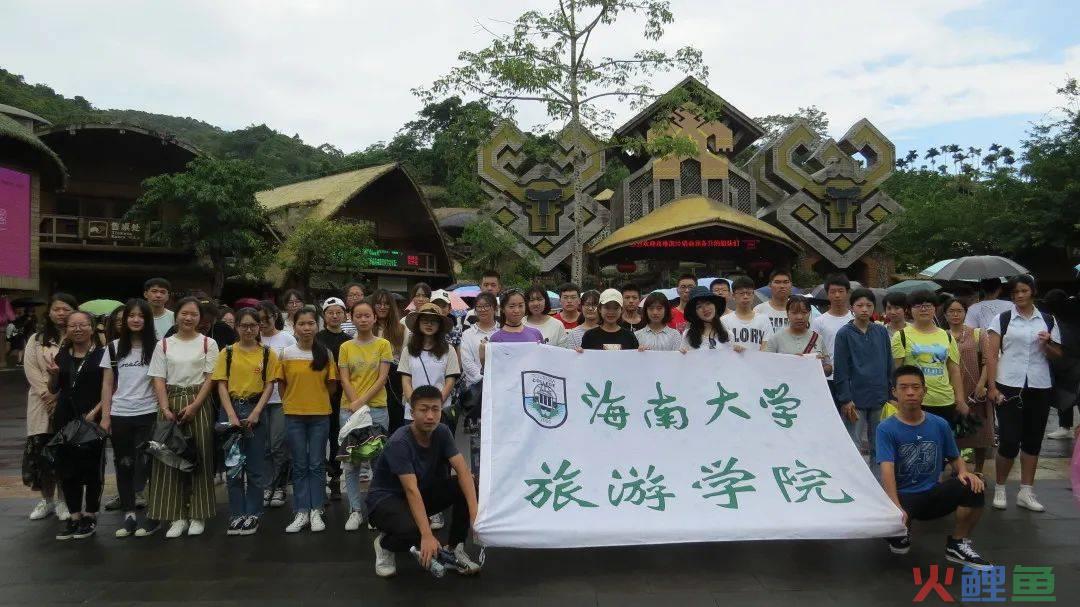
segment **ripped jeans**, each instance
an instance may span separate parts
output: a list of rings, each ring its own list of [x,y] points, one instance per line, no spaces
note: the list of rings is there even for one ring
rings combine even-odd
[[[119,494],[122,512],[134,512],[136,508],[136,493],[143,491],[147,483],[151,467],[149,459],[140,447],[152,438],[157,412],[134,416],[111,416],[111,439],[114,455],[117,488]]]

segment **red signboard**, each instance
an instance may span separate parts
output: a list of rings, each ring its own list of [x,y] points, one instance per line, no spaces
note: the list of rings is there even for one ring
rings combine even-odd
[[[657,239],[642,241],[629,246],[633,248],[648,249],[743,249],[748,251],[757,249],[761,240],[755,239],[736,238],[722,239]]]
[[[31,278],[31,237],[30,230],[31,196],[30,189],[31,181],[29,175],[0,167],[0,276],[4,276],[27,279]]]

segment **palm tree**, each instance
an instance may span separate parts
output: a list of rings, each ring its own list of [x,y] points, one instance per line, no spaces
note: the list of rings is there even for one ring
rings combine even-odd
[[[947,169],[947,165],[943,164],[937,166],[937,171],[943,175],[947,175],[948,174]]]
[[[986,167],[988,172],[995,172],[997,168],[997,162],[999,157],[995,150],[988,154],[982,158],[981,163]]]
[[[931,148],[927,149],[924,156],[924,159],[930,162],[932,166],[935,159],[941,154],[936,146]]]

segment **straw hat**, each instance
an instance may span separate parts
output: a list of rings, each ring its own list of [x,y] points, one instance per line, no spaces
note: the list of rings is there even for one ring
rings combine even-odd
[[[443,331],[449,331],[452,327],[452,322],[450,318],[442,315],[440,308],[435,304],[428,302],[415,311],[409,313],[406,317],[405,324],[411,333],[418,333],[418,323],[421,316],[431,316],[439,319],[443,326]]]

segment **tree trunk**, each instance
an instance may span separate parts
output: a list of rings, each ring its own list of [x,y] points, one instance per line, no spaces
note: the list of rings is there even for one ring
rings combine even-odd
[[[213,278],[212,279],[211,296],[215,299],[220,299],[223,289],[225,278],[225,257],[222,255],[212,255],[211,258]]]

